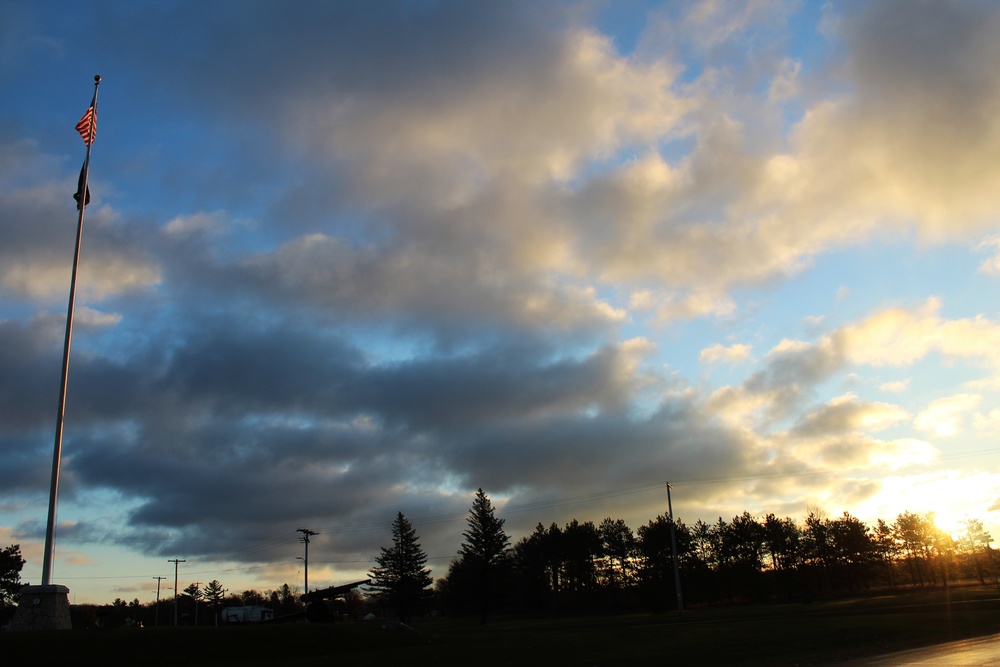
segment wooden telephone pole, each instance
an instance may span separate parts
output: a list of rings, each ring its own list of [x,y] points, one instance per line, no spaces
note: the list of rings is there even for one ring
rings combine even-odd
[[[668,510],[670,522],[671,548],[675,583],[677,611],[683,613],[683,599],[679,569],[678,554],[676,540],[676,531],[672,509],[671,492],[671,486],[669,482],[666,483],[668,502]]]

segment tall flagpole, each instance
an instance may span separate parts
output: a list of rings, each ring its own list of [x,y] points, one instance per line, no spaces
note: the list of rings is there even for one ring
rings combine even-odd
[[[85,210],[88,199],[89,164],[96,125],[98,87],[102,78],[95,74],[94,95],[90,112],[89,138],[81,183],[79,187],[79,207],[78,223],[66,322],[59,400],[58,405],[51,479],[42,573],[42,586],[50,586],[54,545],[56,514],[62,448],[67,387],[78,269],[81,251],[82,237]]]

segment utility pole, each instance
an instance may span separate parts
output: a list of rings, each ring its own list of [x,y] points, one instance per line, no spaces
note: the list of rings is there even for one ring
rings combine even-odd
[[[158,627],[159,610],[160,594],[160,583],[165,577],[160,576],[152,577],[157,580],[157,591],[155,612],[155,616],[154,627]]]
[[[309,590],[308,585],[308,552],[310,540],[309,538],[318,534],[319,533],[305,528],[300,528],[296,530],[304,535],[299,539],[305,544],[304,559],[304,582],[305,594],[308,594]]]
[[[213,613],[215,626],[217,627],[219,619],[218,606],[217,601],[213,608]],[[221,595],[219,599],[224,605],[224,601],[227,589],[222,588],[220,592]]]
[[[678,613],[683,612],[683,600],[679,570],[678,555],[676,541],[676,533],[674,519],[672,510],[671,493],[670,495],[671,486],[669,482],[666,482],[668,501],[668,510],[670,522],[671,548],[676,592],[677,609]]]
[[[174,603],[174,614],[173,625],[176,627],[178,623],[178,605],[177,601],[178,581],[178,564],[187,560],[183,559],[168,559],[168,562],[174,563],[175,567]]]

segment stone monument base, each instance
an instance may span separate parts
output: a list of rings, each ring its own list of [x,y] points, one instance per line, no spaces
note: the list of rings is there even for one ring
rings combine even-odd
[[[48,585],[34,585],[24,586],[20,592],[20,602],[15,614],[10,622],[9,629],[13,631],[36,630],[63,630],[72,628],[68,597],[69,590],[66,586],[55,584]]]

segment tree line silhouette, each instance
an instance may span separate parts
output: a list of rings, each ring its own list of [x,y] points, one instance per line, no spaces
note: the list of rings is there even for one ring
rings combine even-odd
[[[966,579],[996,585],[999,559],[980,520],[967,520],[964,534],[957,540],[934,524],[933,516],[902,512],[892,524],[880,519],[872,527],[847,512],[836,518],[825,518],[812,511],[802,523],[768,514],[761,520],[746,512],[727,521],[720,517],[714,524],[699,520],[692,527],[679,520],[674,523],[681,597],[676,589],[670,517],[662,514],[633,532],[622,519],[606,518],[599,524],[574,520],[563,526],[538,524],[533,533],[517,541],[507,554],[497,590],[505,593],[495,604],[516,612],[569,612],[633,609],[660,611],[675,609],[680,597],[686,607],[768,601],[807,601],[819,596],[905,586],[935,586]],[[437,585],[443,607],[463,611],[463,584],[454,569]]]
[[[512,546],[487,497],[480,488],[473,503],[464,542],[447,573],[433,587],[434,598],[425,595],[423,607],[445,613],[478,615],[483,622],[489,613],[568,613],[635,610],[673,611],[682,599],[685,607],[776,601],[808,601],[819,596],[851,594],[878,588],[938,586],[964,580],[999,586],[1000,552],[990,547],[991,538],[980,520],[966,519],[963,535],[956,539],[935,525],[932,514],[900,513],[892,524],[879,518],[872,526],[846,512],[832,519],[811,511],[802,523],[770,514],[758,519],[747,511],[727,521],[720,517],[714,524],[699,520],[692,526],[663,514],[634,531],[621,519],[606,518],[598,524],[574,519],[563,526],[542,523]],[[413,528],[401,513],[396,518],[407,527],[407,550],[422,557],[417,572],[426,560]],[[383,585],[372,598],[391,614],[393,603],[381,571],[371,573]],[[406,618],[417,610],[409,604]]]
[[[674,610],[682,599],[685,608],[771,601],[806,601],[823,596],[853,594],[878,588],[933,587],[966,580],[1000,588],[1000,551],[991,547],[992,538],[978,519],[967,519],[958,539],[935,525],[933,514],[900,513],[892,523],[879,519],[871,526],[847,512],[833,519],[813,511],[801,522],[771,514],[759,518],[745,512],[727,521],[685,523],[662,514],[633,530],[621,519],[606,518],[598,524],[574,519],[564,525],[538,523],[532,533],[512,543],[486,494],[479,488],[469,513],[464,539],[445,576],[433,582],[415,526],[399,511],[392,525],[392,546],[382,548],[369,574],[371,583],[363,593],[354,589],[335,603],[337,616],[358,618],[372,609],[405,622],[416,616],[432,613],[478,616],[482,623],[493,613],[570,613],[642,610],[657,612]],[[202,588],[192,583],[178,597],[183,623],[217,623],[219,608],[236,604],[269,606],[280,616],[305,612],[297,590],[287,584],[267,593],[250,590],[228,595],[216,579]],[[147,623],[168,624],[174,600],[145,605],[116,599],[112,605],[90,608],[86,626],[103,614]],[[5,550],[2,608],[11,613],[23,560],[15,544]]]

